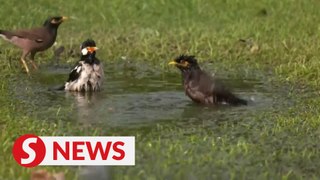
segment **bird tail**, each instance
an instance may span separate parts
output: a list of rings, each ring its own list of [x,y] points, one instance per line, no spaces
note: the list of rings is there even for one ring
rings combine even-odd
[[[65,90],[65,85],[59,85],[61,86],[51,87],[47,90],[52,91],[60,91]]]
[[[6,33],[6,31],[0,29],[0,35],[4,36]]]
[[[9,39],[8,39],[6,31],[2,30],[0,30],[0,37],[1,37],[5,40],[9,41]]]
[[[228,103],[229,103],[236,106],[241,105],[248,105],[248,101],[237,97],[236,96],[232,96],[234,97],[228,99]]]

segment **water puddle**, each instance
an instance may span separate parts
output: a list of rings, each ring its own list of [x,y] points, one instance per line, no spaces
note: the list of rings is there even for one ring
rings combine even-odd
[[[231,121],[245,118],[264,111],[274,109],[281,100],[281,95],[265,81],[253,78],[247,79],[238,79],[225,78],[221,80],[228,86],[232,87],[233,91],[241,97],[245,99],[251,99],[249,106],[232,107],[228,106],[210,107],[202,106],[194,103],[185,95],[182,87],[180,74],[178,71],[168,72],[151,71],[152,67],[144,65],[144,68],[136,66],[132,67],[119,67],[119,65],[115,65],[106,67],[106,74],[107,78],[102,91],[97,93],[89,93],[85,94],[68,92],[58,92],[48,91],[48,88],[54,86],[61,84],[67,78],[68,68],[44,69],[37,74],[33,75],[31,79],[25,78],[21,80],[15,79],[13,91],[16,98],[28,105],[27,110],[28,115],[36,116],[38,119],[49,120],[55,120],[58,118],[83,124],[104,126],[109,127],[120,127],[133,128],[152,125],[156,123],[171,123],[183,125],[189,125],[202,123],[205,126],[214,126],[216,122],[229,120]]]
[[[218,128],[217,124],[224,122],[235,122],[254,117],[263,112],[280,110],[284,102],[288,102],[285,96],[286,92],[280,89],[275,88],[261,76],[241,79],[237,75],[221,79],[225,84],[231,87],[236,94],[243,98],[251,101],[248,106],[232,107],[228,106],[208,107],[199,105],[192,102],[184,93],[181,83],[180,73],[177,71],[169,71],[153,70],[152,66],[122,66],[117,64],[106,67],[106,79],[102,92],[81,94],[80,93],[48,91],[49,87],[57,86],[66,80],[69,68],[46,68],[29,78],[23,75],[12,80],[12,85],[10,90],[12,97],[17,99],[21,103],[23,108],[22,112],[41,120],[52,121],[59,119],[65,121],[74,122],[86,125],[112,128],[117,126],[124,131],[130,129],[141,130],[148,126],[151,127],[159,123],[164,123],[189,128],[200,125],[211,129]],[[93,167],[81,167],[80,174],[80,179],[110,179],[110,168],[91,166]],[[226,71],[226,74],[231,73]]]

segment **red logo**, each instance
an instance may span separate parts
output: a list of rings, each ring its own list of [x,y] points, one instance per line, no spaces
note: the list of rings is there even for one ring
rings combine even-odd
[[[44,143],[41,138],[35,135],[31,134],[27,134],[22,136],[21,136],[15,141],[12,152],[13,155],[18,164],[25,167],[34,167],[40,164],[43,160],[45,156],[46,152],[45,144]]]
[[[135,138],[132,136],[59,136],[38,136],[31,134],[28,134],[21,136],[15,141],[12,152],[14,158],[19,165],[26,167],[31,167],[49,165],[101,165],[135,165]]]

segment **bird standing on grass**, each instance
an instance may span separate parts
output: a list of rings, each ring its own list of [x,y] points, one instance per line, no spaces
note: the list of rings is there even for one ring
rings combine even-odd
[[[93,40],[89,39],[88,39],[81,44],[81,58],[80,60],[70,73],[67,81],[63,86],[59,88],[59,90],[76,91],[82,92],[91,91],[99,91],[101,88],[104,77],[104,74],[103,67],[100,61],[95,57],[97,49],[96,44]]]
[[[218,80],[213,77],[209,75],[200,68],[197,61],[194,56],[181,55],[169,63],[169,65],[174,65],[179,68],[182,74],[183,84],[185,91],[186,95],[188,96],[195,102],[203,104],[220,104],[241,105],[247,105],[247,101],[237,97],[233,94],[221,84]]]
[[[17,46],[23,50],[22,55],[20,59],[27,73],[29,73],[29,69],[27,64],[25,60],[30,53],[31,63],[34,69],[38,68],[34,61],[34,57],[37,52],[46,50],[51,47],[54,43],[56,39],[57,35],[57,30],[60,24],[68,18],[60,16],[58,17],[50,17],[44,22],[43,27],[36,28],[23,30],[9,31],[4,30],[0,30],[0,36],[4,39],[8,41]]]

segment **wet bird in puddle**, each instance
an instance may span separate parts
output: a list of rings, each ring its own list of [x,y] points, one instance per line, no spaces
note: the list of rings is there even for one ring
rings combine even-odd
[[[81,57],[77,64],[76,65],[72,70],[69,75],[69,77],[65,84],[57,89],[58,90],[74,91],[81,92],[93,91],[97,91],[101,90],[101,88],[103,81],[104,77],[104,73],[102,64],[96,57],[96,50],[98,49],[94,40],[88,39],[82,43],[80,48],[81,50]]]
[[[44,23],[42,27],[30,29],[10,31],[4,30],[0,30],[0,37],[22,49],[22,55],[20,59],[24,67],[26,72],[29,73],[29,69],[27,64],[25,60],[30,53],[30,61],[34,69],[39,69],[34,61],[35,54],[38,52],[43,51],[49,48],[53,45],[56,39],[57,35],[57,31],[60,24],[68,18],[60,16],[57,17],[51,17],[47,19]]]
[[[195,102],[208,105],[213,104],[219,104],[242,105],[247,105],[247,101],[239,98],[227,89],[219,80],[212,76],[208,74],[200,68],[196,59],[195,56],[182,55],[172,60],[174,61],[169,62],[169,65],[174,65],[182,72],[183,85],[186,95],[190,98]]]

